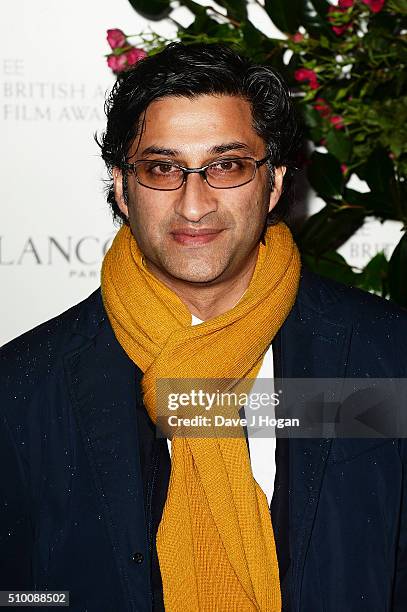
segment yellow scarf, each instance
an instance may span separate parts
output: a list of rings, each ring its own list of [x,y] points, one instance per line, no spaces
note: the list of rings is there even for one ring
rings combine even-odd
[[[264,612],[281,612],[281,600],[278,566],[273,530],[266,496],[253,477],[245,438],[191,438],[173,436],[171,452],[171,474],[167,497],[157,535],[157,549],[163,585],[165,609],[169,612],[247,612],[257,610]],[[191,314],[178,296],[149,272],[144,265],[142,255],[128,225],[120,229],[103,261],[101,286],[104,305],[116,337],[127,354],[144,372],[142,383],[145,405],[153,423],[157,420],[156,397],[156,381],[163,378],[198,379],[238,379],[255,377],[271,342],[293,306],[298,288],[300,269],[299,253],[287,225],[280,223],[267,229],[265,246],[261,244],[254,273],[247,291],[236,306],[229,311],[197,326],[191,326]]]

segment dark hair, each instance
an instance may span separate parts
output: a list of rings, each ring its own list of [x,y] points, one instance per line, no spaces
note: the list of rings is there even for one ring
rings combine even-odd
[[[120,167],[126,159],[129,148],[142,129],[142,117],[149,104],[155,100],[168,96],[192,97],[205,94],[214,95],[239,95],[251,104],[254,130],[264,139],[271,157],[268,164],[273,187],[274,168],[283,165],[287,167],[283,185],[283,192],[279,202],[269,215],[267,222],[273,224],[285,218],[291,197],[292,176],[295,169],[296,158],[300,142],[300,134],[297,120],[287,87],[280,75],[270,67],[254,64],[251,60],[236,53],[224,44],[211,44],[197,43],[186,45],[182,43],[171,43],[161,52],[145,58],[129,69],[120,74],[105,104],[107,126],[98,143],[110,177],[107,190],[107,201],[111,206],[114,220],[128,223],[115,201],[112,177],[113,166]]]

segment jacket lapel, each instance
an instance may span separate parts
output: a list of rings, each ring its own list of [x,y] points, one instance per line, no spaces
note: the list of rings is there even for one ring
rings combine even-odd
[[[351,326],[342,325],[330,319],[327,312],[330,301],[328,296],[323,300],[314,294],[315,286],[306,270],[303,273],[297,301],[280,331],[280,373],[283,381],[292,378],[339,378],[345,375],[346,361],[351,335]],[[289,443],[289,503],[290,549],[291,565],[289,575],[292,611],[300,612],[301,586],[305,560],[315,516],[326,464],[332,443],[332,439],[290,438]]]
[[[80,348],[67,354],[65,358],[65,369],[72,405],[88,459],[103,520],[109,533],[114,557],[124,592],[129,603],[129,610],[150,610],[150,586],[149,565],[137,428],[135,389],[141,378],[141,372],[128,358],[114,336],[103,309],[100,293],[96,293],[76,326],[75,333],[84,337]],[[132,559],[136,552],[136,564]]]

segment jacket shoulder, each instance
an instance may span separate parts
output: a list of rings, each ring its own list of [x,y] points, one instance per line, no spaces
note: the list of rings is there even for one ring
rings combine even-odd
[[[306,307],[318,312],[327,314],[334,318],[337,323],[341,324],[368,325],[372,331],[382,325],[407,333],[407,309],[404,308],[389,300],[355,287],[349,286],[329,278],[321,276],[305,268],[302,274],[299,295],[299,302]]]
[[[26,394],[53,372],[65,353],[79,347],[83,342],[83,337],[92,334],[92,329],[97,327],[104,318],[104,312],[99,288],[85,299],[58,315],[26,332],[4,345],[0,349],[0,395],[11,391],[16,399],[21,392]]]
[[[330,337],[345,338],[349,335],[350,341],[348,358],[354,372],[370,372],[373,377],[407,377],[406,347],[407,343],[407,310],[388,300],[357,288],[351,287],[305,270],[302,275],[298,299],[291,316],[305,328],[310,335],[319,334],[322,329],[331,333]]]

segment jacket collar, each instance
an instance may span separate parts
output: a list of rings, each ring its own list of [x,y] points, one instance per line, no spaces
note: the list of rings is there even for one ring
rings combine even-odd
[[[330,309],[342,298],[343,286],[338,284],[332,285],[332,281],[326,282],[303,266],[301,272],[298,294],[290,316],[284,325],[297,318],[303,322],[313,314],[325,317],[329,324],[338,324],[334,315],[330,321]],[[90,339],[99,332],[101,326],[108,318],[103,303],[100,286],[85,300],[75,307],[77,311],[72,326],[72,332]],[[328,336],[332,335],[328,331]]]

